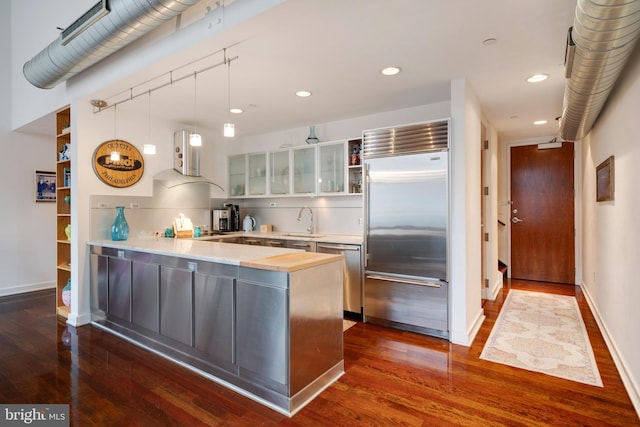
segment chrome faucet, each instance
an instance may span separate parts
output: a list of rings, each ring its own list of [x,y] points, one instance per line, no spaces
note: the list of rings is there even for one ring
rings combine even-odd
[[[313,213],[312,209],[307,206],[305,206],[300,209],[297,217],[297,221],[301,221],[301,216],[304,210],[306,209],[309,211],[310,215],[310,222],[308,227],[307,228],[307,232],[311,234],[313,233],[313,228],[314,230],[313,223]]]

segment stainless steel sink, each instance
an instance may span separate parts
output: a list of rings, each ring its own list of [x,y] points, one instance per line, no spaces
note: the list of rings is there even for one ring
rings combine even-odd
[[[301,232],[299,233],[287,233],[285,234],[286,236],[297,237],[318,238],[326,236],[323,234],[308,233]]]

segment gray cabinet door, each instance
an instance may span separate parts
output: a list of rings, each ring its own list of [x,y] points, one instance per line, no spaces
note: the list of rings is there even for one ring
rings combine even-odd
[[[132,263],[132,322],[136,325],[143,327],[159,334],[159,265],[142,262],[134,261]]]
[[[221,277],[199,273],[194,273],[194,317],[195,323],[194,328],[195,348],[210,355],[213,360],[229,363],[235,363],[235,357],[233,343],[235,313],[234,312],[234,279],[230,277]]]
[[[243,315],[237,317],[237,358],[241,376],[253,376],[282,384],[288,384],[288,372],[287,367],[288,361],[287,336],[288,332],[287,321],[287,290],[240,280],[237,283],[237,311]],[[251,374],[242,371],[247,369]]]
[[[91,254],[91,304],[92,320],[102,320],[108,312],[108,257],[95,254]]]
[[[162,265],[160,269],[160,334],[192,347],[192,317],[193,313],[192,282],[193,273],[188,270],[170,267]]]
[[[108,265],[109,289],[108,294],[109,308],[108,312],[109,316],[113,316],[131,323],[131,261],[126,259],[113,258],[109,258]]]

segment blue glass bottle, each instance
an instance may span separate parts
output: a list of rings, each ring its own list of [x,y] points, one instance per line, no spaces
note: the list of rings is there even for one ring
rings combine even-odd
[[[116,206],[116,216],[113,224],[111,228],[111,237],[113,241],[122,241],[127,240],[129,233],[129,227],[124,215],[124,206]]]

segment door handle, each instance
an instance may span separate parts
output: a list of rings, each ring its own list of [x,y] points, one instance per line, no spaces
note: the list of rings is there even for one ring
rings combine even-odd
[[[517,223],[522,222],[523,220],[517,217],[513,217],[512,219],[512,223],[516,224]]]

